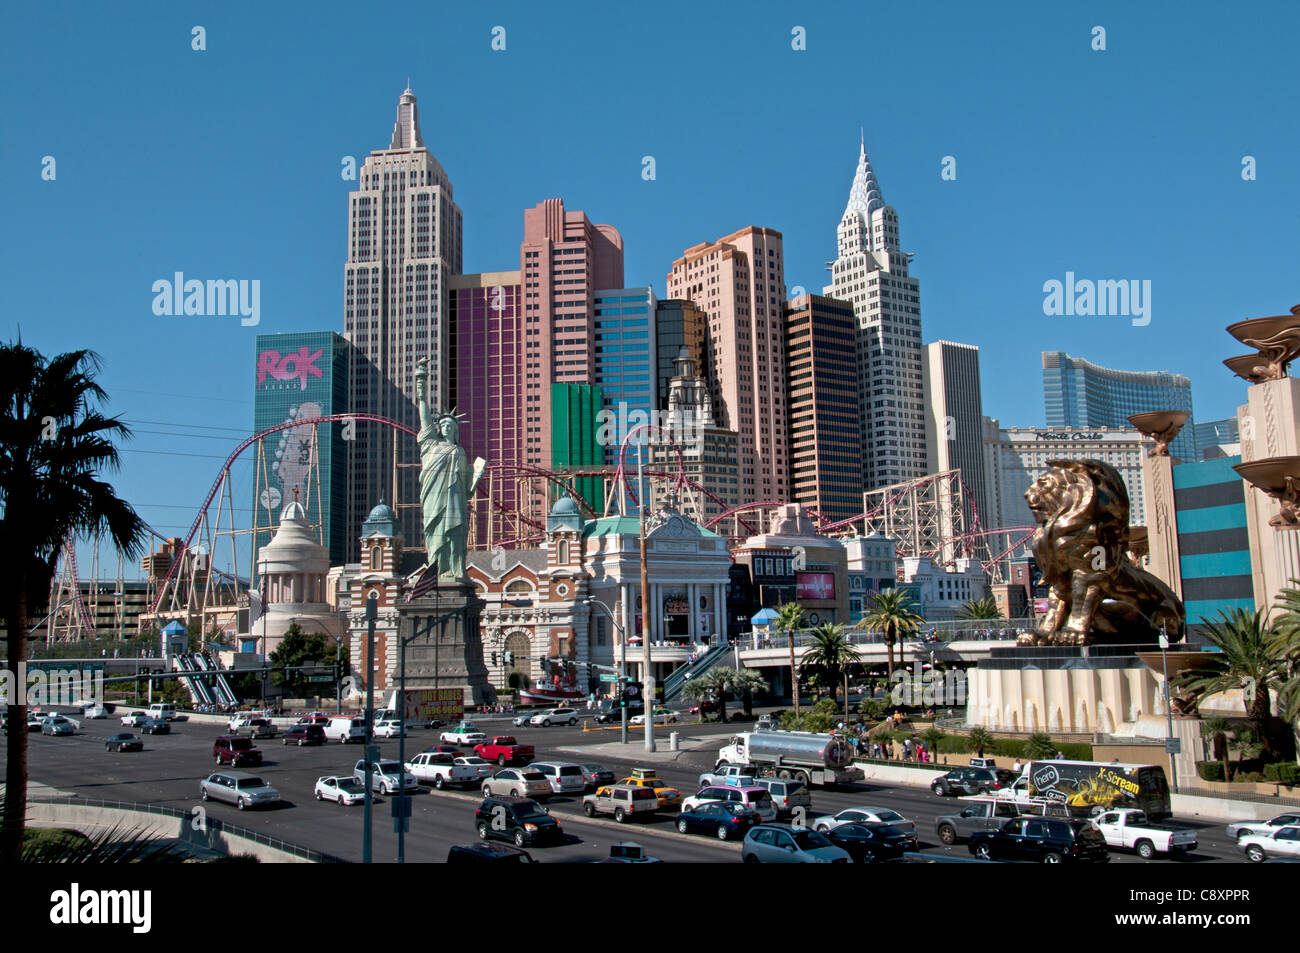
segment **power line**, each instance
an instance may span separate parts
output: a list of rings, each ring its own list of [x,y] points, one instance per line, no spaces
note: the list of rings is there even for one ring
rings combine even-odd
[[[164,421],[157,421],[140,419],[133,422],[129,420],[127,422],[133,425],[134,423],[172,427],[188,427],[193,429],[212,430],[220,430],[240,434],[246,434],[249,432],[247,428],[225,427],[212,425],[202,425]]]
[[[120,387],[112,387],[114,393],[119,391],[143,394],[153,396],[209,401],[216,401],[251,405],[254,401],[193,394],[175,394]]]
[[[134,453],[183,457],[204,458],[222,460],[227,460],[229,455],[204,454],[169,450],[151,450],[135,448],[119,448],[120,453]],[[242,457],[235,459],[232,463],[252,463],[251,459],[246,461]]]

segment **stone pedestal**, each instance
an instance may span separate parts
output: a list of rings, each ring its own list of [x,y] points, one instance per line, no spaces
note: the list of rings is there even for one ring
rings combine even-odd
[[[1147,571],[1165,583],[1182,599],[1180,560],[1175,511],[1173,476],[1174,458],[1166,456],[1148,457],[1141,460],[1144,486],[1144,499],[1148,537],[1148,550]]]
[[[446,580],[420,598],[399,606],[399,635],[405,641],[418,631],[419,636],[405,644],[406,689],[429,688],[461,688],[466,707],[495,703],[495,691],[489,682],[480,633],[480,616],[486,604],[476,596],[472,586]],[[398,654],[398,662],[393,668],[393,688],[399,686],[400,658]],[[397,645],[393,645],[395,655],[403,650]],[[431,620],[434,624],[432,630],[427,630]]]
[[[1278,456],[1300,455],[1300,434],[1296,425],[1300,417],[1300,379],[1289,377],[1252,385],[1248,391],[1248,403],[1239,409],[1238,415],[1243,463]],[[1300,578],[1300,531],[1281,530],[1269,525],[1269,520],[1280,512],[1278,503],[1250,484],[1246,484],[1245,490],[1252,569],[1255,574],[1256,609],[1272,609],[1280,591],[1290,586],[1292,579]]]

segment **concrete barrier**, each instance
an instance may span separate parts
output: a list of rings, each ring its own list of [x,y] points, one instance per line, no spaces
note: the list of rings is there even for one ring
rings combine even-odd
[[[1197,817],[1208,820],[1231,821],[1253,821],[1266,820],[1280,813],[1295,811],[1296,806],[1287,802],[1248,801],[1212,796],[1180,793],[1171,795],[1171,805],[1175,817]]]
[[[935,777],[945,774],[951,769],[947,766],[938,766],[934,768],[905,767],[869,761],[856,761],[855,766],[863,771],[866,780],[875,780],[886,782],[928,787]]]

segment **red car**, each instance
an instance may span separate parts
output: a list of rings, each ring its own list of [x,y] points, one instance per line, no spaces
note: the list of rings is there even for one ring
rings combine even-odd
[[[441,744],[424,749],[429,753],[435,753],[446,754],[455,757],[464,755],[464,751],[459,746]]]
[[[489,761],[496,761],[498,765],[503,766],[512,763],[528,764],[535,759],[534,745],[520,745],[512,735],[489,738],[487,742],[476,745],[473,750],[481,757]]]

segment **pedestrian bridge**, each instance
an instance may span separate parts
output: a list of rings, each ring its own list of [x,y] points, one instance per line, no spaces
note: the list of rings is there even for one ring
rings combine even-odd
[[[1035,623],[1030,619],[1002,619],[928,624],[918,633],[900,637],[894,644],[894,666],[910,666],[911,662],[933,663],[938,662],[973,664],[990,657],[991,649],[1014,644],[1019,635],[1032,630]],[[735,643],[740,662],[747,668],[789,667],[790,662],[790,637],[785,633],[766,633],[756,630]],[[864,665],[884,664],[889,652],[882,634],[874,632],[846,631],[845,635]],[[811,628],[793,633],[795,661],[797,665],[815,642]]]

